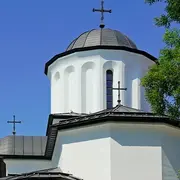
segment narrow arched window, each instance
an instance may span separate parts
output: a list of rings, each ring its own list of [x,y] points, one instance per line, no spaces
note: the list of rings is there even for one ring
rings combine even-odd
[[[109,109],[113,107],[113,89],[112,91],[113,85],[113,72],[111,70],[107,70],[106,73],[106,99],[107,109]]]

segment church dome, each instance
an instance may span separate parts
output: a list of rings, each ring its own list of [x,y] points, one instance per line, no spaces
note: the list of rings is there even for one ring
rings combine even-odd
[[[88,47],[97,46],[121,46],[130,48],[135,49],[137,49],[137,47],[134,42],[127,37],[127,36],[116,30],[108,29],[93,29],[82,34],[77,38],[71,42],[66,51],[72,50],[72,49]]]

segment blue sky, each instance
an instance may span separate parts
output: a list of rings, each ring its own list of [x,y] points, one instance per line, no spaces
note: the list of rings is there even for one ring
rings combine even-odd
[[[63,52],[71,41],[85,31],[95,28],[98,28],[100,20],[100,14],[91,12],[93,7],[100,8],[100,0],[51,0],[0,0],[0,60],[1,64],[0,77],[0,119],[1,123],[0,128],[0,137],[10,135],[12,131],[12,125],[7,124],[7,120],[11,120],[14,113],[18,119],[22,121],[21,125],[17,124],[17,135],[43,135],[45,134],[48,117],[50,110],[50,86],[48,78],[44,74],[44,64],[52,57],[58,53]],[[106,27],[119,30],[131,38],[137,44],[138,48],[144,50],[157,57],[159,54],[159,50],[163,47],[162,38],[164,32],[164,28],[158,28],[154,25],[153,18],[160,15],[163,11],[163,7],[161,3],[151,6],[144,3],[144,0],[138,0],[134,1],[130,0],[105,0],[105,8],[111,8],[113,13],[105,15],[105,21]]]

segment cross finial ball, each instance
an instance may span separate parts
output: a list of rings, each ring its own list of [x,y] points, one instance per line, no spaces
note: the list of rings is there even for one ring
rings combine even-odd
[[[100,28],[104,28],[105,27],[104,20],[104,13],[112,13],[112,10],[105,10],[104,7],[104,0],[102,0],[101,3],[101,9],[97,9],[93,8],[93,12],[100,12],[101,14],[101,19]]]

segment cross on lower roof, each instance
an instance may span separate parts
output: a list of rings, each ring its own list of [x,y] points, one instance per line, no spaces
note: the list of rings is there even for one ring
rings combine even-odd
[[[121,88],[120,85],[120,81],[118,81],[118,88],[111,88],[114,90],[118,90],[118,100],[117,101],[119,106],[121,102],[120,97],[120,92],[121,90],[125,90],[126,92],[127,88]]]
[[[15,116],[14,114],[13,119],[12,121],[7,121],[7,123],[12,123],[13,125],[13,129],[12,134],[15,135],[16,135],[16,126],[14,126],[18,123],[21,123],[21,121],[17,121],[15,120]]]
[[[104,22],[104,13],[110,13],[113,11],[111,10],[105,10],[104,7],[104,0],[102,0],[101,3],[101,9],[97,9],[93,8],[93,12],[100,12],[101,14],[101,21],[100,28],[104,28],[105,26],[103,20]]]

